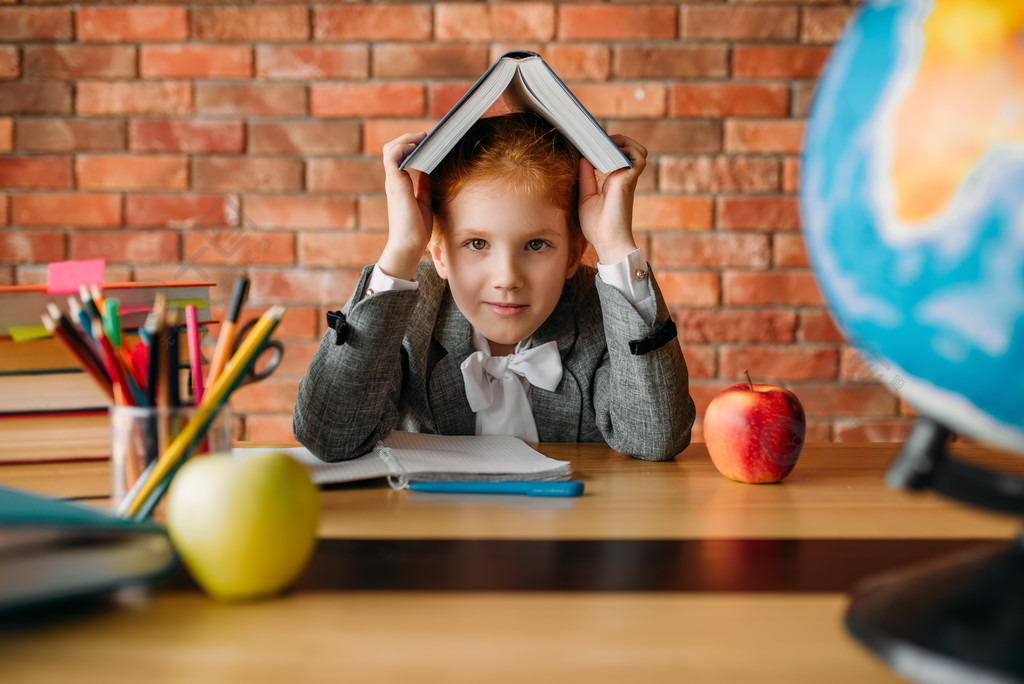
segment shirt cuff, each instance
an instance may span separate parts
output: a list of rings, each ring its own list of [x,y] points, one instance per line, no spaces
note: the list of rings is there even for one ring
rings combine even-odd
[[[656,315],[656,301],[653,295],[653,289],[650,283],[649,267],[639,247],[617,263],[605,264],[598,263],[597,267],[599,275],[604,282],[616,288],[631,302],[648,325],[653,325]]]
[[[388,275],[381,270],[378,265],[375,265],[367,281],[366,289],[363,295],[365,297],[376,293],[393,290],[417,290],[420,283],[412,281],[396,278]]]

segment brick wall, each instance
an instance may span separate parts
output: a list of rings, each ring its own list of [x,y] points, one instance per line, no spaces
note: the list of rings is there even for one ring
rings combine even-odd
[[[714,395],[749,370],[756,380],[781,383],[797,391],[808,410],[812,440],[869,440],[902,438],[910,412],[839,338],[815,286],[802,245],[797,199],[801,137],[815,78],[852,10],[853,0],[754,0],[608,4],[592,2],[437,3],[155,2],[98,4],[0,1],[0,284],[40,282],[48,260],[106,257],[108,279],[211,279],[219,316],[239,269],[252,276],[250,316],[276,301],[290,305],[279,334],[289,345],[284,367],[270,380],[238,392],[233,401],[252,439],[288,439],[295,388],[317,345],[326,312],[344,303],[362,265],[373,262],[385,242],[386,222],[380,148],[403,131],[428,130],[500,53],[514,47],[539,51],[607,129],[638,138],[652,153],[636,201],[636,228],[678,322],[700,414]]]

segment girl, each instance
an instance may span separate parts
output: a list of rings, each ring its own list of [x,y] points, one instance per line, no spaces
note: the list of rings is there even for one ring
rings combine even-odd
[[[632,202],[637,181],[646,164],[646,149],[625,136],[611,136],[635,166],[608,174],[599,190],[596,171],[552,125],[531,112],[480,119],[431,175],[412,176],[398,167],[426,134],[406,134],[383,147],[389,222],[387,243],[376,265],[367,267],[343,311],[327,314],[330,326],[299,388],[292,423],[295,437],[322,460],[332,461],[362,456],[393,429],[449,434],[512,434],[527,441],[582,442],[604,441],[618,451],[648,460],[669,460],[688,446],[694,414],[685,365],[671,318],[632,233]],[[588,241],[600,258],[597,270],[580,263]],[[420,261],[428,247],[433,260]]]

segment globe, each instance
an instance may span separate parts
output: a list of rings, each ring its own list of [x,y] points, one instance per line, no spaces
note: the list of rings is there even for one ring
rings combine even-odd
[[[954,431],[1024,453],[1024,3],[1020,0],[881,0],[862,4],[831,53],[816,89],[806,129],[801,167],[800,207],[808,256],[818,285],[844,337],[874,360],[877,376],[922,413]]]

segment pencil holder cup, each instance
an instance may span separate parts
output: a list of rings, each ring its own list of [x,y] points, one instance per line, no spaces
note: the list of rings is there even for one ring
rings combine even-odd
[[[196,417],[199,408],[191,406],[165,408],[126,406],[112,406],[109,410],[111,425],[111,508],[117,508],[145,474],[147,470],[175,441]],[[220,453],[229,454],[232,444],[232,418],[230,407],[226,404],[218,408],[192,455]]]

